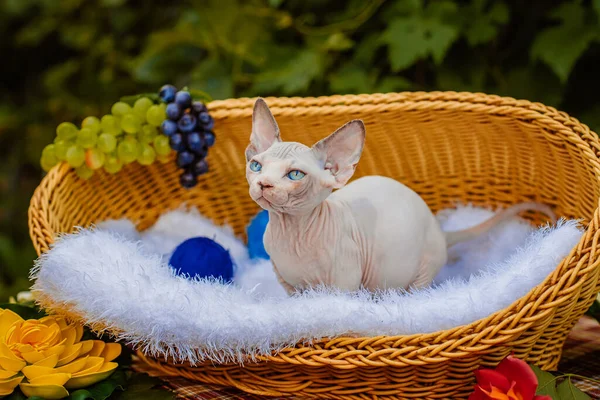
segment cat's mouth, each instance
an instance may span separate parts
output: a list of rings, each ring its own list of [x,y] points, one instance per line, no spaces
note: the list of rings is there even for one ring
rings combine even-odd
[[[271,203],[264,197],[262,196],[260,197],[255,201],[265,203],[269,205],[271,205]]]
[[[267,199],[263,196],[261,196],[256,200],[255,200],[261,207],[266,208],[272,210],[276,210],[280,208],[281,208],[281,206]]]
[[[273,207],[273,203],[268,200],[263,196],[261,196],[255,201],[261,205],[265,205],[272,208]]]

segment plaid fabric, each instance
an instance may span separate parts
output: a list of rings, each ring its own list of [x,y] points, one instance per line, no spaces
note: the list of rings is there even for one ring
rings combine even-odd
[[[571,333],[565,345],[561,362],[558,369],[562,373],[569,373],[579,375],[599,381],[600,381],[600,324],[596,321],[587,317],[585,317],[580,320]],[[573,379],[574,383],[594,399],[600,399],[600,384],[586,380]]]
[[[558,369],[562,373],[569,373],[583,376],[600,381],[600,324],[591,318],[585,317],[580,320],[571,333],[565,345],[562,359]],[[200,384],[178,377],[159,377],[165,381],[165,387],[173,390],[179,399],[222,400],[246,400],[263,399],[266,397],[247,394],[235,389],[226,388],[210,385]],[[584,380],[573,379],[574,383],[594,399],[600,399],[600,384]],[[139,371],[143,371],[155,376],[157,374],[144,364],[136,363],[134,367]]]

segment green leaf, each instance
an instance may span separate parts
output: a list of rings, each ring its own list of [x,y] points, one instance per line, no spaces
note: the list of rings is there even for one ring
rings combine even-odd
[[[458,29],[454,21],[457,9],[454,3],[446,1],[432,2],[427,8],[407,16],[400,16],[393,18],[379,40],[388,45],[388,55],[393,71],[399,71],[407,68],[420,59],[431,56],[436,64],[441,64],[449,48],[458,37]]]
[[[383,93],[398,92],[408,90],[412,88],[412,82],[405,78],[398,76],[393,76],[389,77],[386,77],[377,84],[375,91],[379,93]]]
[[[344,34],[339,32],[337,32],[328,36],[328,37],[324,44],[324,50],[331,50],[340,51],[347,50],[353,47],[354,42]]]
[[[14,312],[22,318],[25,319],[39,319],[47,315],[36,307],[32,307],[19,304],[3,303],[5,304],[0,304],[0,308],[4,309],[8,309]]]
[[[566,82],[576,62],[592,42],[600,38],[597,26],[586,23],[586,9],[581,5],[577,3],[566,3],[556,9],[552,16],[561,20],[560,24],[554,27],[548,28],[537,35],[530,52],[531,59],[539,59],[548,64],[560,79],[562,83]]]
[[[225,99],[233,97],[234,93],[234,83],[228,67],[221,59],[215,58],[210,58],[197,65],[192,74],[190,84],[190,93],[199,93],[199,91],[205,91],[210,94],[213,99]]]
[[[126,390],[116,396],[117,399],[122,400],[170,400],[175,397],[173,392],[167,389],[160,387],[163,383],[158,379],[142,373],[133,373],[127,383]]]
[[[494,2],[490,10],[486,12],[485,7],[488,2],[487,0],[476,0],[461,10],[461,15],[463,23],[463,30],[468,42],[472,47],[480,44],[489,42],[496,36],[499,26],[508,22],[509,16],[509,9],[503,1]]]
[[[600,18],[600,0],[593,0],[592,4],[597,16]]]
[[[84,400],[88,399],[97,400],[104,400],[110,397],[116,389],[123,391],[127,383],[127,376],[123,370],[116,370],[111,376],[104,380],[84,389],[77,390],[71,393],[69,399],[76,400]]]
[[[8,14],[21,15],[28,11],[36,2],[36,0],[4,0],[4,6],[3,11]]]
[[[510,17],[509,10],[505,3],[501,1],[493,3],[492,9],[490,11],[488,15],[491,21],[500,24],[504,24],[508,22]]]
[[[484,90],[485,71],[483,68],[473,65],[464,67],[470,73],[466,76],[459,71],[448,69],[440,70],[437,75],[437,82],[440,89],[441,90],[476,92],[480,92]]]
[[[344,66],[333,74],[330,79],[330,86],[332,91],[339,94],[356,93],[367,93],[371,92],[376,78],[375,74],[367,75],[366,69],[350,64]]]
[[[107,7],[119,7],[123,6],[126,2],[128,0],[101,0],[101,5]]]
[[[398,18],[393,21],[383,35],[382,38],[389,46],[389,57],[393,71],[397,72],[410,66],[418,60],[429,55],[433,56],[435,63],[439,65],[442,61],[447,51],[458,35],[458,31],[455,27],[448,25],[434,19],[416,19]]]
[[[593,126],[600,126],[600,105],[597,105],[591,114],[585,113],[581,116],[581,120],[585,123],[592,125],[592,129],[594,129]],[[590,307],[586,313],[586,315],[590,316],[596,320],[600,321],[600,300],[596,299]],[[588,119],[588,114],[589,116],[589,122]]]
[[[17,33],[16,40],[19,45],[23,45],[36,46],[51,33],[55,31],[59,23],[58,19],[47,16],[44,18],[32,19],[29,24],[28,24]]]
[[[47,70],[44,77],[44,85],[47,90],[53,92],[58,92],[67,85],[67,80],[77,73],[80,69],[81,65],[77,59],[73,58],[61,63],[55,65]]]
[[[556,387],[557,379],[554,375],[549,372],[541,370],[538,366],[534,365],[530,365],[538,380],[538,387],[536,393],[538,395],[547,395],[556,400],[558,396]]]
[[[268,0],[269,5],[273,8],[277,8],[282,4],[284,0]]]
[[[562,382],[558,385],[557,391],[558,395],[557,399],[564,400],[589,400],[591,399],[588,395],[583,392],[572,383],[571,379],[567,378]]]
[[[510,70],[501,86],[495,90],[497,94],[509,96],[516,98],[539,102],[555,107],[559,105],[563,95],[564,89],[556,75],[548,68],[544,65],[539,65],[536,67],[518,67]]]
[[[81,23],[79,24],[69,24],[63,25],[59,28],[60,38],[65,45],[74,49],[80,50],[90,46],[96,34],[96,27]]]
[[[382,44],[378,34],[369,34],[358,42],[354,50],[353,58],[356,63],[361,64],[367,67],[374,64],[373,59],[377,50]]]
[[[393,11],[395,11],[401,14],[412,14],[418,12],[422,8],[423,0],[399,0],[394,3],[394,7]]]
[[[193,89],[189,89],[189,91],[194,101],[200,101],[204,103],[208,103],[212,101],[213,100],[211,96],[206,92],[201,90]]]
[[[159,84],[172,81],[173,78],[172,71],[177,70],[179,71],[194,67],[205,53],[203,49],[207,44],[207,40],[206,35],[192,28],[188,29],[181,28],[176,30],[160,31],[153,33],[148,39],[143,52],[128,65],[135,78],[144,82],[150,82]]]
[[[307,89],[312,81],[322,74],[325,66],[323,54],[312,49],[306,49],[301,51],[280,68],[276,70],[272,70],[262,73],[257,76],[253,87],[253,91],[258,93],[265,92],[271,92],[279,90],[285,95],[298,94]]]

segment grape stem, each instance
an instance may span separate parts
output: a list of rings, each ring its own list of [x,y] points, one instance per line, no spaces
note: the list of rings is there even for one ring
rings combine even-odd
[[[158,95],[153,93],[142,93],[140,94],[130,95],[121,97],[120,101],[128,104],[131,106],[133,106],[136,100],[145,97],[150,99],[156,104],[160,103],[161,101]],[[189,92],[191,96],[193,101],[201,101],[206,104],[214,100],[212,98],[208,93],[204,91],[192,89],[191,90],[186,87],[181,89]]]

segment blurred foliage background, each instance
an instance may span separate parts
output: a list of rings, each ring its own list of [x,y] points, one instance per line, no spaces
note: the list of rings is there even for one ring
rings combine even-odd
[[[42,148],[53,140],[55,128],[62,121],[80,122],[87,115],[102,116],[123,95],[155,91],[165,82],[206,91],[215,99],[261,95],[297,96],[418,90],[481,91],[542,102],[569,112],[598,131],[600,127],[600,77],[600,0],[454,0],[197,0],[176,1],[127,0],[0,0],[0,159],[0,299],[28,287],[27,275],[35,255],[29,239],[26,214],[29,200],[42,175],[38,162]]]

